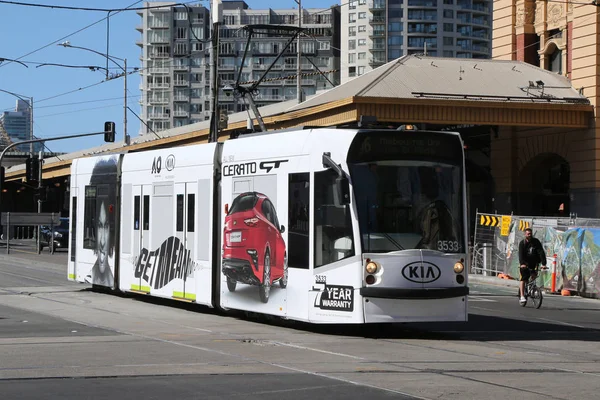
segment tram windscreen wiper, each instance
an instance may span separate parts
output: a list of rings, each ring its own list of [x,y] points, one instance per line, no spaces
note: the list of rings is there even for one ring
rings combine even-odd
[[[387,233],[383,232],[379,232],[384,236],[393,244],[399,249],[397,250],[404,250],[406,249],[392,237]]]

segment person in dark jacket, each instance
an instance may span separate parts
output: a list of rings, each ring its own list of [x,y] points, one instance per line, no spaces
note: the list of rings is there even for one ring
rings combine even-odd
[[[531,228],[527,228],[525,231],[525,237],[519,244],[518,250],[520,267],[520,302],[525,303],[524,291],[525,283],[531,278],[535,279],[537,276],[537,267],[540,263],[545,267],[547,263],[545,252],[541,243],[538,239],[533,237]]]

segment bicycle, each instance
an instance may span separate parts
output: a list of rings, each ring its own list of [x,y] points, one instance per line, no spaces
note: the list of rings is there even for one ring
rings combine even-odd
[[[537,310],[541,307],[543,300],[543,292],[541,288],[537,286],[537,279],[539,275],[538,273],[534,279],[530,278],[529,282],[526,283],[524,289],[524,296],[526,301],[519,304],[523,307],[525,307],[529,298],[531,298],[534,306]],[[548,267],[541,267],[540,270],[548,270]],[[520,290],[518,290],[517,296],[520,298]]]

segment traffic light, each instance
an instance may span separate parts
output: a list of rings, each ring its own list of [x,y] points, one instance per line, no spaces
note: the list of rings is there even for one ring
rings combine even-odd
[[[104,141],[107,142],[114,142],[115,140],[115,123],[110,121],[106,121],[104,125]]]
[[[36,182],[39,180],[39,159],[37,158],[28,157],[26,160],[26,181],[27,183]]]
[[[4,188],[5,180],[5,167],[1,166],[0,167],[0,191]]]

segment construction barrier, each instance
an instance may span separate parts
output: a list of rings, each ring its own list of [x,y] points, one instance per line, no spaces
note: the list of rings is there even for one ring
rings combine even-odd
[[[600,297],[600,219],[582,219],[574,217],[564,218],[554,218],[477,213],[477,218],[472,247],[470,273],[488,276],[495,276],[507,279],[519,279],[518,243],[524,238],[524,230],[531,227],[534,236],[540,240],[546,252],[548,269],[540,273],[540,286],[553,293],[572,292],[591,297]]]

